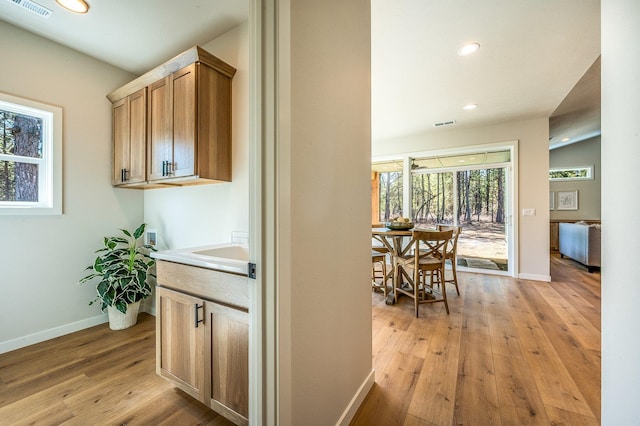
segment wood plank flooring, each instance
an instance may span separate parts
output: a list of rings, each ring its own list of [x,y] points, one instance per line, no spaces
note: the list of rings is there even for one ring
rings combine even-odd
[[[477,274],[460,274],[461,297],[449,288],[451,314],[447,316],[442,304],[421,305],[419,318],[415,319],[412,301],[406,297],[394,306],[386,306],[380,293],[373,293],[373,364],[376,371],[376,383],[351,423],[355,426],[396,425],[412,426],[443,425],[598,425],[600,421],[600,273],[587,273],[586,267],[554,254],[551,260],[552,283],[537,282]]]
[[[137,326],[125,330],[113,331],[105,324],[25,348],[0,355],[0,425],[83,425],[233,425],[228,421],[168,383],[155,374],[155,318],[147,314],[140,314]]]
[[[546,283],[475,274],[460,274],[461,297],[449,289],[451,315],[446,315],[442,304],[421,305],[419,319],[414,318],[412,302],[406,297],[396,306],[386,306],[380,293],[373,293],[373,364],[376,371],[376,383],[353,421],[352,425],[398,425],[413,426],[438,425],[598,425],[600,417],[600,273],[589,274],[584,267],[555,255],[552,259],[552,283]],[[155,375],[155,322],[153,317],[141,313],[138,325],[128,330],[111,331],[106,324],[5,354],[0,355],[0,425],[231,425],[227,421]]]

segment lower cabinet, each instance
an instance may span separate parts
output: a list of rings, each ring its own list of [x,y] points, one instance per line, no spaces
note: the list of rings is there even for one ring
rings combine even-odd
[[[187,393],[238,425],[248,425],[248,312],[168,288],[157,287],[156,321],[157,327],[157,373]],[[158,276],[158,283],[162,277]]]
[[[208,404],[215,410],[231,420],[240,423],[246,423],[248,416],[248,335],[249,330],[247,313],[212,302],[205,302],[206,322],[205,332],[206,332],[205,346],[211,354],[210,360],[205,365],[210,369],[205,375],[210,381],[207,394]]]

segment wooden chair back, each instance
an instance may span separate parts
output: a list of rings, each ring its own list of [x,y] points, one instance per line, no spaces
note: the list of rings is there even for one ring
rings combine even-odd
[[[449,247],[449,243],[453,235],[453,230],[443,231],[429,231],[415,230],[413,233],[414,244],[414,268],[423,270],[444,269],[444,263]]]
[[[395,261],[396,275],[409,284],[408,289],[401,286],[398,281],[394,281],[394,297],[396,302],[399,293],[413,298],[416,318],[419,314],[419,304],[425,303],[444,302],[447,314],[449,314],[444,277],[445,261],[445,256],[448,246],[453,234],[453,230],[443,231],[414,230],[412,234],[413,240],[413,255],[402,256]],[[441,292],[434,288],[434,282],[441,283]],[[430,278],[429,284],[425,281],[428,274]]]
[[[446,254],[446,257],[450,259],[454,259],[456,255],[457,249],[457,245],[459,236],[462,230],[462,226],[452,225],[438,225],[438,231],[446,231],[450,230],[453,231],[452,240],[449,245],[449,249]]]

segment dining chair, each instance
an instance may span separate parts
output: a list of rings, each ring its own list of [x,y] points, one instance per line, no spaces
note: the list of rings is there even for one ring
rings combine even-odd
[[[419,305],[425,303],[444,302],[447,315],[449,311],[446,292],[446,283],[444,279],[445,263],[445,254],[453,234],[453,230],[443,231],[427,231],[413,230],[413,244],[412,253],[399,257],[396,263],[397,273],[401,279],[394,282],[394,296],[396,304],[399,295],[403,294],[413,298],[416,317],[419,317]],[[433,284],[437,282],[441,284],[439,289]],[[406,283],[401,285],[402,280]]]
[[[385,300],[388,294],[387,281],[389,278],[387,271],[387,258],[386,253],[372,250],[372,290],[382,290]],[[377,267],[379,264],[379,270]],[[378,283],[378,278],[380,280]]]
[[[452,240],[449,245],[449,247],[445,255],[445,260],[450,260],[452,273],[452,279],[447,280],[445,279],[446,282],[454,284],[456,289],[457,294],[460,295],[458,284],[457,271],[457,248],[458,238],[462,230],[462,226],[450,225],[438,225],[438,231],[444,231],[453,230],[453,235]]]
[[[386,247],[381,243],[373,238],[372,239],[372,250],[381,253],[388,253],[389,251],[387,247]],[[382,223],[372,223],[372,229],[385,228],[385,225]]]
[[[379,242],[372,238],[372,290],[382,290],[385,298],[387,297],[388,291],[386,283],[389,278],[387,271],[387,254],[389,249]],[[380,223],[373,223],[371,228],[385,228],[384,224]],[[380,269],[381,277],[378,273],[377,265],[380,265]],[[375,280],[381,278],[381,283],[379,283]]]

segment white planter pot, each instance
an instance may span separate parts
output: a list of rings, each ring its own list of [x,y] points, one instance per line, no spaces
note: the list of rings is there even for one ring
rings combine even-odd
[[[110,329],[115,330],[120,330],[125,329],[131,327],[137,323],[137,319],[139,310],[140,303],[139,301],[134,303],[127,306],[127,312],[124,314],[117,309],[116,307],[112,306],[108,306],[107,308],[109,319],[109,323]]]

